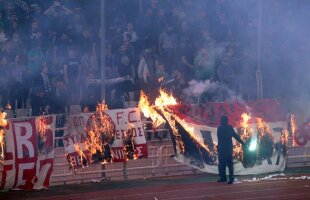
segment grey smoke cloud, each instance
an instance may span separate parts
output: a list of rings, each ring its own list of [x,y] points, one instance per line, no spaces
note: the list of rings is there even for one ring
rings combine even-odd
[[[200,81],[195,80],[191,80],[188,84],[189,86],[183,90],[183,93],[188,97],[192,97],[199,98],[205,93],[209,93],[215,96],[219,96],[223,100],[225,99],[226,102],[238,102],[243,103],[245,104],[243,99],[238,95],[236,95],[234,91],[229,88],[224,84],[219,82],[215,82],[210,80]]]

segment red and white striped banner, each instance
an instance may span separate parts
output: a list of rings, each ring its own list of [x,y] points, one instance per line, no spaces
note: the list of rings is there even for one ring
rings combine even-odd
[[[48,188],[50,184],[50,179],[53,168],[54,152],[54,144],[55,116],[46,116],[42,117],[39,117],[23,119],[12,119],[8,120],[8,124],[5,128],[5,142],[6,144],[4,154],[3,169],[0,189],[25,189],[29,190],[36,189]]]

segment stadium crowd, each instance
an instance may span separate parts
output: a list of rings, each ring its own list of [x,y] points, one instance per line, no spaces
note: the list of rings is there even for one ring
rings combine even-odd
[[[255,99],[255,74],[257,63],[257,1],[243,1],[246,11],[241,9],[236,12],[234,1],[226,0],[164,0],[132,0],[128,1],[116,0],[107,0],[105,4],[105,30],[106,34],[105,49],[105,69],[106,79],[111,80],[110,84],[106,84],[106,101],[110,108],[122,108],[125,101],[137,100],[141,89],[151,93],[161,86],[171,91],[178,97],[186,101],[182,91],[187,86],[189,80],[208,80],[217,81],[225,84],[230,88],[247,99]],[[94,80],[100,79],[100,1],[66,0],[0,0],[0,72],[0,107],[5,108],[7,104],[11,105],[13,110],[20,108],[32,108],[32,115],[39,115],[43,113],[67,113],[69,105],[79,104],[84,108],[92,111],[100,100],[100,84]],[[278,1],[273,2],[274,9],[278,7]],[[208,96],[207,101],[219,100]],[[283,44],[279,41],[277,48],[281,48]],[[268,34],[272,35],[272,30],[267,29]],[[274,27],[271,22],[268,27]],[[264,38],[268,40],[273,36]],[[267,49],[271,52],[273,47]]]

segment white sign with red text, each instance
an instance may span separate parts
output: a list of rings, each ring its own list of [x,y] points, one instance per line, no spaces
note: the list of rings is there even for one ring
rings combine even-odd
[[[37,189],[48,188],[50,183],[50,179],[53,167],[54,151],[54,140],[55,116],[45,116],[43,117],[29,118],[21,120],[13,119],[8,120],[8,125],[5,129],[5,140],[6,144],[1,184],[0,189]],[[44,120],[45,125],[44,134],[39,134],[39,120]]]
[[[123,144],[124,132],[129,128],[129,124],[132,124],[134,127],[134,132],[135,154],[137,158],[144,158],[148,157],[146,141],[143,130],[141,120],[141,114],[139,108],[129,108],[127,109],[122,109],[110,110],[104,111],[107,116],[111,119],[115,126],[115,136],[114,141],[111,147],[113,157],[112,160],[114,162],[122,162],[126,161],[125,153],[123,151]],[[91,113],[81,113],[79,114],[74,114],[69,116],[63,141],[64,141],[65,150],[67,154],[67,157],[72,167],[81,166],[82,164],[80,153],[81,150],[90,162],[90,153],[88,149],[87,140],[86,124],[93,114]]]

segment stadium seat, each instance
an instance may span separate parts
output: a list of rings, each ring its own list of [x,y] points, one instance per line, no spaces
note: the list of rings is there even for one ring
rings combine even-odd
[[[15,113],[16,111],[16,118],[28,117],[26,116],[28,116],[28,112],[27,109],[16,109]]]
[[[77,114],[82,112],[81,106],[79,105],[70,105],[70,114]]]

